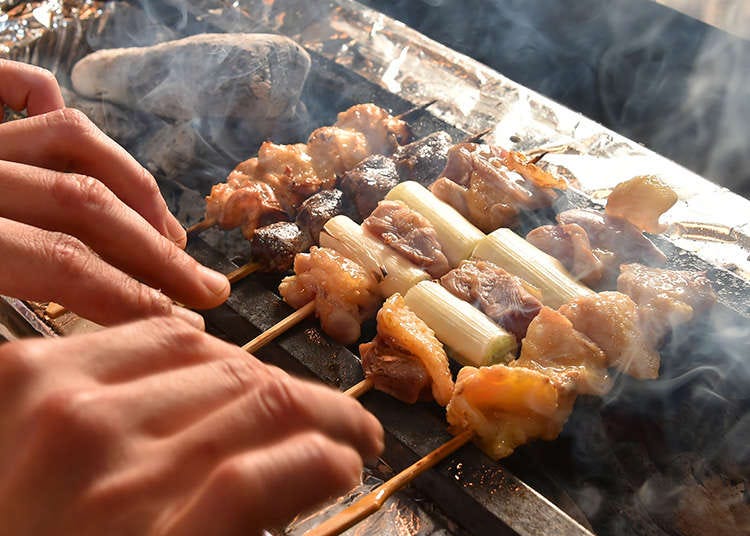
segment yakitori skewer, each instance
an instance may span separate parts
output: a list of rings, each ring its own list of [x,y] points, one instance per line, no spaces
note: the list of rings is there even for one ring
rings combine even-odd
[[[475,433],[470,429],[454,437],[390,479],[367,494],[342,511],[305,533],[305,536],[335,536],[353,526],[381,508],[387,499],[394,493],[409,483],[415,478],[435,465],[470,441]]]
[[[300,181],[303,185],[299,193],[295,194],[282,187],[283,192],[278,190],[279,185],[267,184],[260,185],[252,194],[262,201],[252,204],[255,210],[262,208],[270,213],[277,214],[276,219],[284,212],[292,211],[302,196],[310,195],[312,174],[317,176],[323,169],[327,170],[318,179],[324,190],[331,187],[332,172],[340,173],[352,166],[372,151],[390,153],[394,147],[408,141],[408,128],[403,122],[397,131],[391,132],[404,118],[421,111],[438,101],[433,100],[409,109],[395,116],[390,116],[381,108],[374,105],[357,105],[339,115],[338,125],[344,115],[346,126],[341,129],[330,131],[330,127],[323,127],[313,132],[308,140],[307,147],[317,146],[315,150],[311,149],[309,155],[305,149],[300,154],[297,150],[306,146],[300,144],[281,146],[265,143],[258,152],[259,159],[265,151],[272,151],[276,159],[280,149],[292,149],[285,158],[291,159],[287,169],[291,169],[293,175],[302,174]],[[375,122],[385,121],[389,133],[388,141],[379,143],[374,147],[370,146],[370,139],[364,131],[371,127],[363,128],[362,119],[357,111],[352,122],[351,111],[365,108],[376,111],[387,116],[378,118]],[[253,158],[240,163],[227,178],[231,184],[234,176],[255,182],[254,173],[264,167],[258,165],[258,158]],[[206,218],[189,227],[187,231],[189,236],[203,231],[219,223],[227,226],[227,222],[221,223],[221,217],[211,217],[211,210],[208,210]],[[336,133],[351,132],[364,137],[358,142],[348,138],[340,143],[331,143]],[[245,225],[232,216],[230,227]],[[216,185],[208,199],[209,209],[218,185]],[[354,160],[340,151],[351,152],[359,156]],[[292,196],[294,202],[285,201],[277,202],[276,197],[280,199]],[[227,201],[222,194],[216,194],[223,204]],[[230,193],[236,186],[230,188],[225,184]],[[371,135],[376,136],[376,130],[372,130]],[[366,143],[361,148],[357,143]],[[333,148],[335,154],[328,154]]]

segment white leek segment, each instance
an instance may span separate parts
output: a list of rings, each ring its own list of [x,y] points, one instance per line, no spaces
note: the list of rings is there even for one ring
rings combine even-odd
[[[319,240],[320,246],[330,248],[361,265],[365,270],[373,275],[379,283],[379,289],[383,296],[389,296],[395,293],[404,294],[418,282],[429,279],[429,275],[409,261],[402,257],[392,249],[364,231],[357,223],[345,216],[339,215],[329,220],[325,225]]]
[[[517,346],[515,337],[491,321],[488,317],[468,303],[461,300],[437,283],[430,281],[422,281],[407,292],[405,296],[406,305],[435,332],[436,337],[447,347],[452,357],[461,364],[478,367],[507,362],[514,358],[513,353]]]
[[[557,308],[575,298],[595,294],[592,290],[575,280],[558,260],[540,250],[508,228],[501,228],[491,233],[478,243],[473,253],[473,258],[492,262],[512,274],[518,276],[541,290],[542,295],[541,300],[544,304],[553,308]]]
[[[410,208],[425,217],[434,226],[440,245],[451,267],[456,267],[461,260],[468,259],[478,242],[485,237],[484,233],[473,225],[451,206],[439,199],[426,188],[416,182],[408,181],[397,185],[386,195],[386,199],[402,201]]]

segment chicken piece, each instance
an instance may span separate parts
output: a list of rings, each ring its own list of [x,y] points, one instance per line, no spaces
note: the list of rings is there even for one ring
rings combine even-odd
[[[637,304],[626,295],[619,292],[602,292],[597,294],[577,298],[559,308],[559,312],[571,321],[574,328],[588,337],[606,353],[608,366],[614,366],[626,373],[640,379],[654,379],[658,377],[660,357],[651,340],[642,332]]]
[[[409,404],[422,400],[432,400],[431,381],[429,375],[421,361],[415,356],[411,354],[390,346],[377,336],[372,342],[360,344],[359,349],[363,369],[367,378],[372,380],[375,388],[390,395],[399,400]]]
[[[563,190],[567,189],[567,183],[562,177],[557,177],[535,165],[529,162],[528,158],[523,154],[519,152],[501,150],[504,163],[508,168],[520,174],[526,179],[532,182],[536,186],[540,188],[555,188]]]
[[[517,366],[494,365],[490,367],[463,367],[458,374],[453,396],[447,407],[447,418],[453,433],[457,434],[467,429],[475,431],[477,445],[494,460],[509,456],[515,448],[537,438],[551,440],[558,436],[573,407],[575,395],[562,393],[548,376],[538,371]]]
[[[542,308],[541,302],[527,290],[523,281],[488,261],[467,260],[463,262],[440,279],[441,285],[457,297],[476,306],[496,323],[515,335],[518,342],[524,337],[529,324]]]
[[[311,247],[310,252],[297,254],[294,261],[295,275],[284,278],[278,288],[285,301],[297,309],[315,299],[315,314],[320,320],[323,331],[341,344],[352,344],[360,338],[360,326],[363,321],[375,314],[380,300],[376,281],[361,266],[329,248]]]
[[[628,295],[638,304],[643,326],[649,335],[652,342],[657,345],[674,326],[688,322],[695,316],[711,308],[716,301],[716,295],[710,282],[703,272],[673,270],[648,267],[636,263],[621,265],[621,274],[616,282],[618,290]]]
[[[454,386],[449,367],[448,358],[442,345],[437,339],[433,331],[413,312],[408,308],[402,296],[398,294],[394,294],[386,300],[377,315],[377,335],[374,341],[360,346],[360,353],[363,357],[363,366],[368,377],[372,377],[377,388],[379,380],[381,386],[391,389],[397,398],[410,393],[408,398],[412,398],[414,393],[418,395],[422,390],[412,386],[400,385],[394,389],[394,384],[420,379],[413,366],[405,367],[402,360],[406,356],[411,356],[418,361],[426,372],[430,382],[432,395],[437,403],[444,406],[450,401]],[[400,367],[383,374],[384,363],[373,365],[382,356],[390,356],[390,361],[401,362]],[[408,369],[408,374],[402,377],[398,375]],[[365,361],[364,354],[369,355]]]
[[[592,210],[582,209],[571,209],[558,214],[557,219],[560,224],[577,224],[586,231],[592,248],[613,252],[619,263],[638,261],[660,266],[666,262],[666,257],[660,250],[633,225],[626,220],[619,218],[602,214]]]
[[[249,182],[239,188],[233,188],[227,183],[217,184],[212,187],[211,194],[206,198],[207,204],[206,219],[215,222],[224,229],[231,229],[237,227],[242,227],[243,235],[250,240],[258,227],[285,219],[287,216],[277,199],[271,187],[265,183],[255,182]]]
[[[354,105],[345,111],[338,114],[335,127],[359,131],[365,135],[372,154],[392,154],[399,145],[403,145],[409,142],[411,138],[411,132],[406,122],[391,115],[385,110],[372,103]]]
[[[326,126],[314,130],[309,137],[307,143],[307,148],[315,164],[316,173],[330,181],[334,181],[336,176],[341,177],[347,171],[351,169],[372,153],[366,137],[362,132],[340,128],[335,126]]]
[[[344,213],[343,200],[343,194],[342,190],[333,189],[329,190],[323,190],[305,200],[300,207],[297,213],[296,223],[309,237],[313,243],[318,243],[320,233],[327,221],[337,215]]]
[[[636,177],[618,184],[609,195],[605,211],[607,215],[621,218],[628,221],[640,230],[652,233],[661,233],[667,228],[658,222],[660,216],[675,204],[678,198],[676,193],[653,175],[646,175]]]
[[[551,378],[557,387],[564,391],[579,394],[603,395],[609,391],[611,384],[607,369],[607,359],[602,349],[580,332],[576,330],[566,317],[550,308],[545,306],[531,322],[522,344],[520,357],[512,365],[532,369],[545,374]]]
[[[450,204],[483,231],[490,232],[501,227],[508,227],[514,225],[520,210],[533,210],[549,206],[556,196],[551,190],[539,188],[519,174],[509,169],[505,164],[504,151],[498,148],[483,145],[464,143],[455,146],[449,150],[447,163],[442,175],[463,188],[450,187],[441,180],[431,187],[432,192],[441,199]]]
[[[431,223],[419,213],[411,209],[404,203],[400,201],[381,201],[369,217],[364,220],[362,226],[365,231],[375,236],[384,243],[417,266],[436,278],[446,273],[450,268],[448,261],[437,238],[437,234]]]
[[[304,200],[321,190],[332,188],[335,184],[335,177],[329,176],[319,176],[305,144],[280,145],[265,141],[261,146],[258,152],[258,164],[254,178],[270,185],[273,189],[277,198],[288,214],[293,215]]]
[[[438,131],[406,145],[399,147],[393,155],[398,172],[401,181],[415,181],[426,187],[439,177],[447,162],[447,155],[452,143],[452,138],[446,132]]]
[[[399,177],[394,159],[381,155],[372,155],[355,166],[343,175],[341,182],[341,187],[346,196],[354,202],[361,219],[366,218],[386,195],[399,181]]]
[[[583,228],[576,224],[559,224],[557,225],[546,225],[535,228],[527,234],[526,239],[531,244],[560,261],[574,278],[592,287],[596,286],[603,276],[603,266],[601,260],[594,255],[587,235]]]
[[[291,269],[296,255],[308,249],[311,246],[309,236],[300,229],[294,222],[280,222],[258,228],[253,235],[251,243],[252,261],[260,263],[264,271],[270,271],[283,272]]]

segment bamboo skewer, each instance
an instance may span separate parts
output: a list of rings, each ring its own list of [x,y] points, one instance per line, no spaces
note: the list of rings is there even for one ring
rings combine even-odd
[[[345,509],[314,528],[306,532],[304,536],[335,536],[353,526],[381,508],[387,499],[395,492],[460,448],[470,441],[474,435],[474,431],[468,430],[456,436],[431,452],[392,478],[361,498]]]
[[[411,108],[395,116],[394,115],[394,119],[400,120],[405,118],[413,114],[423,111],[434,104],[438,102],[438,99],[434,99],[427,102],[417,106]]]
[[[260,263],[250,262],[243,265],[238,268],[227,274],[227,278],[231,284],[233,284],[242,279],[255,272],[261,268]]]
[[[374,382],[369,378],[365,378],[365,379],[356,384],[345,391],[344,390],[344,394],[350,396],[354,398],[358,398],[367,392],[374,387]]]
[[[241,347],[242,349],[249,353],[257,350],[306,318],[314,313],[315,309],[315,302],[313,300],[259,335]]]
[[[213,220],[203,219],[192,225],[186,229],[186,233],[188,237],[199,233],[214,226],[217,223]]]

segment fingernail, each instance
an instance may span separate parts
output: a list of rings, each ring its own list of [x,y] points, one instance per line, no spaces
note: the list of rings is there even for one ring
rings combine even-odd
[[[166,222],[167,233],[169,239],[181,246],[185,245],[187,240],[186,231],[176,218],[170,215],[168,215]]]
[[[224,295],[230,285],[229,281],[225,275],[210,269],[202,265],[199,265],[198,270],[200,279],[206,288],[211,292],[217,295]]]
[[[205,322],[202,316],[195,312],[179,306],[175,305],[172,308],[172,314],[177,317],[187,322],[193,326],[200,330],[205,330]]]

